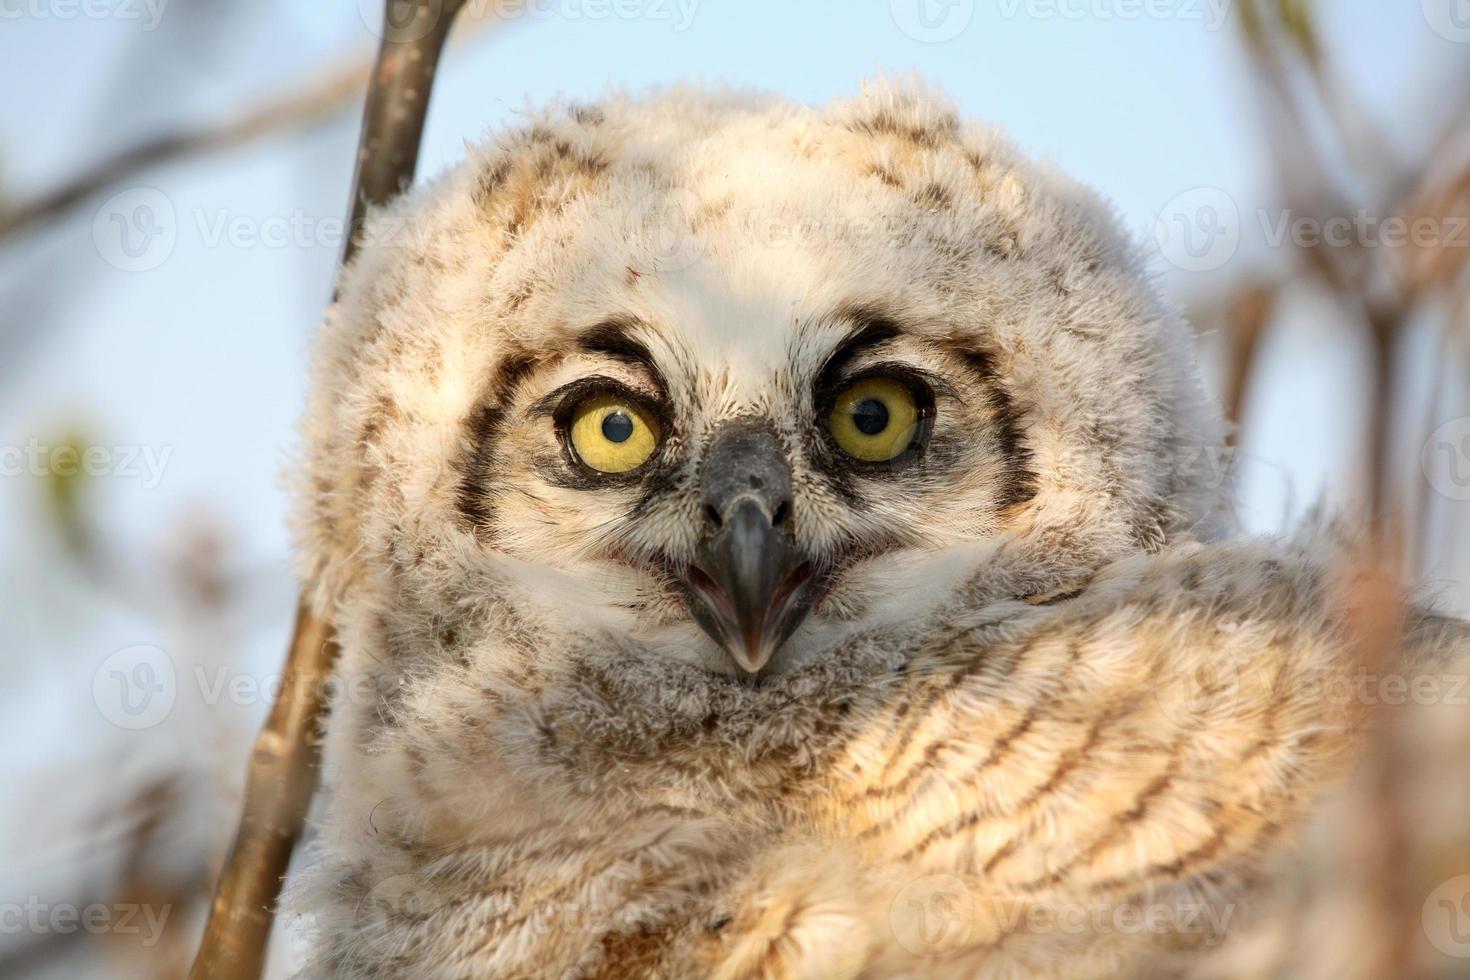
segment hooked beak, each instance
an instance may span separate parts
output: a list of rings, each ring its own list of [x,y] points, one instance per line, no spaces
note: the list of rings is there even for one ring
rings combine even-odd
[[[796,548],[790,525],[790,475],[781,443],[767,424],[740,422],[731,424],[714,438],[703,463],[701,483],[706,527],[697,562],[689,571],[691,610],[697,622],[747,673],[758,673],[805,619],[814,601],[811,568]]]

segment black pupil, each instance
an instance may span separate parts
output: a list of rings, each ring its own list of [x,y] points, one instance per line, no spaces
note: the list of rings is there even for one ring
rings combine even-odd
[[[879,434],[886,429],[889,423],[889,411],[883,402],[875,398],[868,398],[858,403],[853,410],[853,423],[861,433],[871,436]]]
[[[622,443],[627,441],[632,435],[634,431],[634,423],[630,416],[619,409],[605,416],[601,427],[604,437],[614,443]]]

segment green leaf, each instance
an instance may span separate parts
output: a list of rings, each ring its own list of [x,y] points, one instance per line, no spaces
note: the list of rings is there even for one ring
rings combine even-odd
[[[89,549],[90,535],[84,498],[90,481],[82,464],[86,452],[93,442],[78,431],[72,430],[62,439],[46,443],[44,454],[40,459],[46,508],[53,524],[61,534],[69,549],[80,553]]]

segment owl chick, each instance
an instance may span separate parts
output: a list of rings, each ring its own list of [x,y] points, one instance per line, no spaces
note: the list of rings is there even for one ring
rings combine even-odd
[[[1347,668],[1326,538],[1220,544],[1222,429],[1200,388],[1187,328],[1156,296],[1140,254],[1099,199],[917,87],[880,82],[824,111],[746,94],[689,89],[544,110],[373,217],[326,325],[306,418],[298,526],[305,582],[343,649],[326,741],[326,798],[314,860],[293,882],[291,903],[311,929],[311,977],[608,977],[1109,976],[1219,934],[1209,913],[1253,882],[1341,767],[1357,720],[1344,707],[1299,692]],[[1146,937],[1105,928],[1045,928],[1040,917],[1147,903],[1175,917]]]

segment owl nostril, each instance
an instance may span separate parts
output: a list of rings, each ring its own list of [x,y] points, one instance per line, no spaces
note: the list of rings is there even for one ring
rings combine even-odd
[[[789,501],[783,500],[778,506],[771,520],[772,527],[781,527],[788,520],[790,513],[790,505]]]
[[[704,515],[707,521],[716,529],[722,527],[723,523],[723,519],[716,507],[711,504],[704,507]]]

